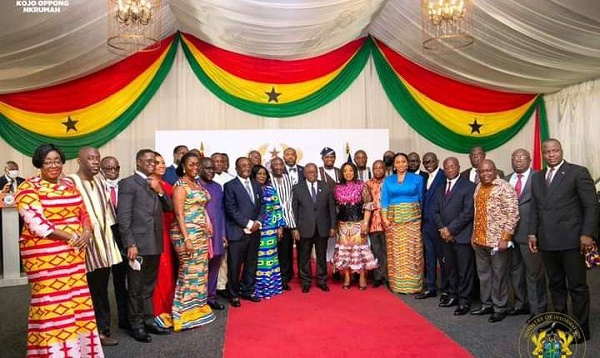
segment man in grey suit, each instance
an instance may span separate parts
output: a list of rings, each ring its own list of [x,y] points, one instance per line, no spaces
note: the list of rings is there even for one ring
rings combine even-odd
[[[532,199],[529,234],[529,247],[532,252],[540,251],[544,262],[549,283],[549,289],[555,311],[567,314],[567,294],[570,293],[572,304],[572,315],[583,329],[583,337],[575,337],[578,343],[590,338],[589,318],[590,310],[589,289],[586,280],[585,253],[591,250],[598,233],[598,204],[594,183],[587,168],[566,162],[563,158],[561,143],[555,139],[547,139],[542,145],[542,154],[548,168],[532,175]]]
[[[136,156],[136,169],[135,173],[119,182],[119,188],[117,214],[120,234],[123,246],[127,251],[127,257],[129,264],[127,275],[129,302],[129,321],[134,339],[141,342],[150,343],[151,339],[147,332],[157,334],[168,334],[169,331],[158,327],[154,321],[152,299],[160,256],[163,251],[163,238],[162,217],[163,211],[173,211],[172,199],[164,193],[158,180],[149,176],[155,171],[156,161],[154,151],[149,149],[141,149]],[[136,263],[140,264],[138,268]]]
[[[511,155],[511,165],[514,172],[510,174],[505,178],[515,189],[518,201],[520,218],[513,237],[516,246],[509,252],[509,280],[514,292],[514,307],[508,311],[508,315],[517,315],[531,313],[530,318],[546,311],[547,301],[545,272],[541,255],[531,253],[528,246],[528,237],[531,208],[531,178],[534,172],[530,167],[531,161],[530,153],[524,149],[517,149]]]
[[[328,237],[335,237],[336,217],[336,209],[331,187],[324,182],[317,180],[317,166],[313,163],[309,163],[304,168],[305,181],[300,182],[293,188],[292,205],[296,226],[292,233],[294,239],[297,243],[299,248],[299,255],[300,277],[302,281],[302,293],[309,293],[312,278],[311,276],[310,257],[313,246],[315,247],[317,266],[317,286],[322,290],[328,293],[329,289],[326,283],[327,277],[326,254]]]

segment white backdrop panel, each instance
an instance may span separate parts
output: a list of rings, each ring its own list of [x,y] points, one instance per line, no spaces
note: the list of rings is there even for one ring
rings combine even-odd
[[[271,158],[275,156],[283,157],[284,148],[291,147],[297,149],[298,163],[302,165],[311,162],[322,165],[320,153],[321,149],[326,146],[336,150],[336,167],[347,161],[346,144],[349,145],[351,156],[358,149],[364,149],[369,156],[368,166],[372,161],[381,157],[384,152],[388,149],[389,133],[387,129],[330,129],[326,130],[308,129],[287,130],[266,129],[264,130],[221,130],[199,131],[156,131],[155,141],[156,150],[168,159],[175,146],[183,144],[190,148],[198,148],[203,145],[205,156],[217,152],[227,153],[230,158],[230,172],[235,173],[234,163],[237,157],[246,156],[250,150],[257,150],[261,153],[264,165],[268,166]]]

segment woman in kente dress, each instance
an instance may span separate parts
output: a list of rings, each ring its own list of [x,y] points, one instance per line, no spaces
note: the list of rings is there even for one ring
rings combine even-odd
[[[275,189],[270,183],[270,177],[268,172],[264,166],[260,165],[255,165],[252,170],[251,174],[251,178],[260,184],[262,191],[262,203],[263,207],[260,212],[264,213],[261,219],[261,236],[258,257],[255,288],[254,296],[260,298],[268,298],[283,293],[283,283],[280,270],[277,247],[278,241],[282,238],[285,221],[279,198]]]
[[[174,220],[174,212],[163,211],[163,251],[160,257],[155,288],[153,294],[153,307],[155,320],[158,325],[163,328],[171,328],[172,324],[171,313],[175,288],[175,283],[177,272],[177,266],[176,257],[171,240],[170,233],[170,228]],[[166,164],[164,159],[159,153],[155,152],[155,156],[156,164],[154,173],[150,175],[159,180],[161,186],[166,195],[172,197],[173,193],[172,186],[162,178],[166,171]]]
[[[27,343],[27,357],[104,357],[98,333],[93,306],[86,278],[85,249],[92,235],[91,224],[81,196],[72,181],[61,178],[65,156],[59,148],[51,144],[44,144],[37,148],[32,158],[33,165],[41,171],[39,176],[28,179],[19,186],[15,198],[17,208],[25,223],[20,238],[20,251],[24,269],[28,277],[31,291]]]
[[[364,291],[367,287],[365,271],[377,268],[378,264],[368,245],[367,237],[372,206],[372,200],[368,189],[364,183],[358,180],[357,167],[351,163],[344,163],[340,169],[342,176],[339,184],[334,188],[334,196],[338,209],[338,235],[334,253],[334,262],[335,268],[344,275],[343,289],[350,289],[350,273],[359,273],[359,289]]]
[[[171,227],[171,237],[179,262],[179,269],[172,309],[173,328],[175,332],[197,327],[214,321],[215,317],[207,302],[207,291],[209,248],[208,241],[212,233],[210,221],[205,209],[205,204],[211,199],[208,191],[199,185],[196,179],[199,173],[199,157],[193,153],[187,153],[182,158],[176,172],[180,178],[173,187],[173,202],[175,214],[175,219]]]
[[[381,197],[381,212],[383,224],[386,231],[389,287],[395,293],[417,293],[422,290],[424,265],[423,246],[421,231],[421,205],[423,190],[423,180],[421,176],[407,171],[408,165],[408,157],[403,153],[399,153],[394,156],[394,169],[395,173],[385,178],[382,186]]]

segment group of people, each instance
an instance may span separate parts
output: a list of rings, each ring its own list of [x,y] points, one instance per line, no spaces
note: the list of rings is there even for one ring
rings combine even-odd
[[[297,247],[297,270],[303,293],[309,293],[313,284],[310,260],[314,249],[317,288],[328,293],[328,262],[345,291],[357,281],[359,290],[366,290],[369,277],[374,288],[385,285],[394,293],[414,294],[417,300],[440,296],[439,307],[455,307],[454,315],[490,315],[489,322],[497,322],[509,315],[545,313],[546,309],[546,277],[555,311],[567,313],[567,292],[573,301],[572,315],[582,327],[585,339],[589,339],[589,300],[584,255],[593,248],[598,228],[598,204],[592,179],[586,168],[563,161],[561,143],[553,138],[543,142],[543,156],[548,169],[534,173],[529,152],[518,148],[511,156],[512,173],[505,177],[479,145],[470,151],[471,168],[461,172],[457,157],[445,158],[441,167],[435,153],[408,154],[387,151],[368,168],[367,153],[361,150],[339,168],[335,167],[336,152],[326,146],[321,152],[322,164],[298,165],[295,148],[286,148],[282,158],[273,157],[267,170],[257,150],[235,160],[235,176],[229,173],[229,157],[224,153],[213,153],[209,158],[181,144],[173,150],[173,165],[167,167],[163,156],[148,148],[137,152],[135,173],[121,180],[118,158],[100,156],[98,149],[87,147],[79,150],[79,172],[67,176],[61,171],[66,158],[58,146],[42,144],[31,158],[40,175],[23,181],[14,191],[17,207],[25,224],[20,238],[21,255],[31,288],[28,334],[28,356],[42,356],[57,352],[102,356],[102,345],[118,344],[110,334],[109,278],[112,271],[120,328],[130,329],[134,340],[151,343],[151,334],[165,334],[198,327],[216,320],[213,311],[225,309],[218,296],[226,297],[232,307],[241,307],[242,301],[257,302],[292,289],[290,283],[295,274],[293,247]],[[471,304],[478,293],[481,306],[471,311]],[[509,285],[514,293],[514,302],[509,309]]]

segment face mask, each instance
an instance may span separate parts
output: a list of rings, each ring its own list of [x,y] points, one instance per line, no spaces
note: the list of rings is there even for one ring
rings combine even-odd
[[[106,179],[107,183],[112,187],[114,187],[118,185],[119,180],[117,179]]]
[[[19,171],[17,170],[9,170],[8,172],[8,176],[12,178],[12,179],[16,179],[19,175]]]

